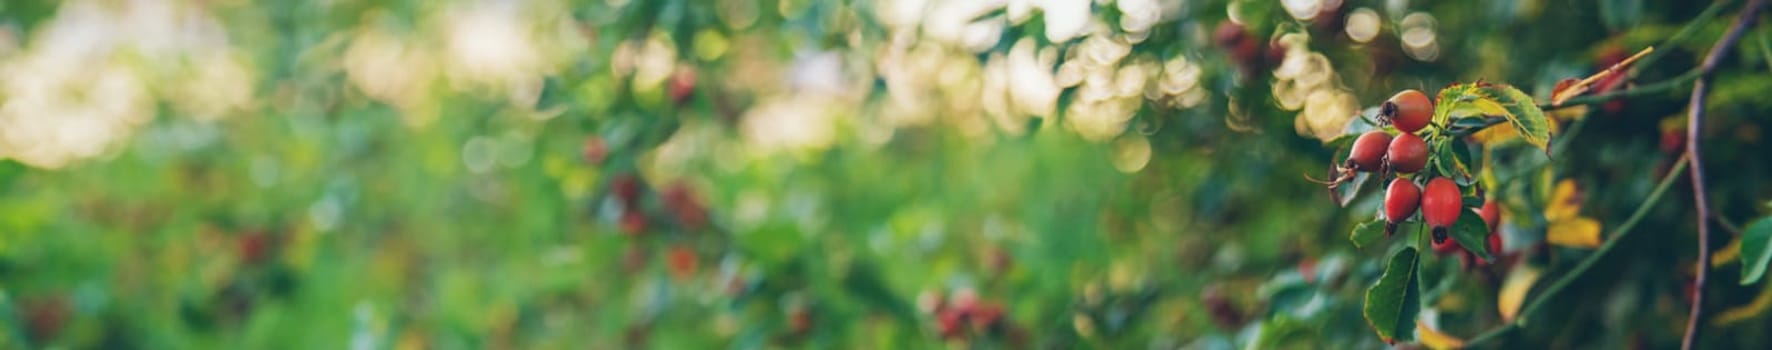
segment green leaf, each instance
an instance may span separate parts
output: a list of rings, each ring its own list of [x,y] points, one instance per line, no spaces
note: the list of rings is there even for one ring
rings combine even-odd
[[[1378,220],[1367,222],[1357,225],[1350,235],[1350,239],[1357,248],[1362,248],[1385,236],[1384,231],[1385,222],[1383,218]]]
[[[1757,219],[1750,223],[1744,228],[1741,239],[1742,241],[1740,258],[1743,264],[1741,285],[1747,285],[1755,283],[1763,276],[1769,262],[1772,262],[1772,216]]]
[[[1487,91],[1492,91],[1491,95],[1509,112],[1503,116],[1516,129],[1521,137],[1529,143],[1547,152],[1550,135],[1549,121],[1531,96],[1511,86],[1497,84],[1495,85],[1485,85]]]
[[[1417,316],[1420,309],[1420,293],[1414,271],[1417,266],[1417,251],[1412,247],[1407,247],[1392,256],[1385,270],[1376,283],[1367,289],[1362,314],[1368,323],[1385,342],[1394,344],[1398,340],[1408,341],[1412,338]]]
[[[1376,220],[1359,224],[1355,228],[1350,235],[1350,241],[1358,248],[1362,249],[1379,239],[1387,236],[1384,231],[1386,224],[1385,219],[1381,218]],[[1418,228],[1418,223],[1413,221],[1406,221],[1398,224],[1395,232],[1401,232],[1405,233],[1414,231]]]
[[[1436,97],[1433,121],[1441,125],[1452,125],[1463,123],[1465,118],[1481,118],[1487,116],[1498,116],[1507,111],[1479,89],[1477,84],[1456,84],[1442,89]]]
[[[1483,259],[1488,260],[1492,258],[1487,249],[1487,237],[1490,231],[1486,224],[1478,213],[1469,209],[1465,209],[1454,224],[1450,231],[1450,236],[1466,249],[1476,254]]]
[[[1456,84],[1443,89],[1439,92],[1436,102],[1434,121],[1442,125],[1448,125],[1466,118],[1498,116],[1506,119],[1510,126],[1514,127],[1523,140],[1543,150],[1548,151],[1549,131],[1549,121],[1531,96],[1509,85],[1478,82],[1465,84]]]

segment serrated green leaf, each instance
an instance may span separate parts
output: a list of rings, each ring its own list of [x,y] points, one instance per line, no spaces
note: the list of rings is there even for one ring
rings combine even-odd
[[[1436,103],[1434,120],[1444,125],[1466,118],[1497,116],[1504,118],[1517,130],[1520,137],[1528,143],[1547,151],[1550,134],[1549,121],[1532,97],[1509,85],[1484,83],[1457,84],[1443,89],[1439,92]]]
[[[1466,249],[1474,253],[1481,258],[1487,260],[1492,258],[1487,249],[1487,237],[1490,231],[1486,223],[1476,211],[1465,209],[1454,224],[1450,231],[1450,236]]]
[[[1464,120],[1504,114],[1508,111],[1500,105],[1480,87],[1482,83],[1456,84],[1443,89],[1437,94],[1433,121],[1441,125],[1452,125],[1465,122]]]
[[[1367,222],[1357,225],[1350,235],[1350,239],[1355,246],[1362,249],[1378,239],[1384,237],[1384,231],[1385,221],[1382,219]]]
[[[1741,241],[1742,241],[1740,258],[1743,265],[1741,284],[1746,285],[1755,283],[1763,276],[1769,262],[1772,262],[1772,216],[1755,219],[1745,227],[1742,233]]]
[[[1415,320],[1420,309],[1419,290],[1415,276],[1415,270],[1417,266],[1417,251],[1412,247],[1407,247],[1392,255],[1385,270],[1376,283],[1367,289],[1362,314],[1374,331],[1388,344],[1400,340],[1406,341],[1412,339]]]

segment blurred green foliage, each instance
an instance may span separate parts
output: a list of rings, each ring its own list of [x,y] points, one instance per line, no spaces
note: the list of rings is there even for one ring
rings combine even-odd
[[[1379,209],[1373,184],[1344,209],[1318,184],[1349,121],[1399,90],[1481,80],[1506,82],[1544,99],[1558,80],[1588,75],[1645,46],[1666,56],[1638,67],[1630,84],[1659,82],[1687,72],[1729,24],[1727,12],[1697,23],[1689,40],[1665,42],[1701,14],[1705,4],[1679,1],[1210,1],[623,0],[554,2],[454,1],[21,1],[0,2],[0,164],[0,348],[928,348],[1372,348],[1384,345],[1360,316],[1363,294],[1404,238],[1355,247],[1347,235]],[[1636,208],[1680,151],[1663,146],[1682,123],[1686,88],[1567,111],[1552,144],[1567,144],[1553,159],[1527,144],[1497,145],[1485,158],[1501,185],[1507,259],[1482,266],[1422,253],[1423,321],[1464,339],[1498,324],[1497,289],[1509,272],[1530,267],[1554,277],[1592,250],[1543,244],[1552,183],[1569,178],[1581,187],[1581,212],[1609,229]],[[1654,233],[1632,236],[1529,326],[1489,347],[1670,348],[1681,336],[1694,255],[1692,195],[1682,184],[1636,228]],[[1765,215],[1772,159],[1760,153],[1768,125],[1768,28],[1762,24],[1718,73],[1706,137],[1713,205],[1726,223]],[[1767,318],[1757,311],[1709,326],[1709,348],[1766,348]],[[1715,311],[1749,304],[1769,283],[1710,285]],[[969,294],[988,311],[954,313]],[[1741,264],[1723,264],[1716,273],[1731,278]]]

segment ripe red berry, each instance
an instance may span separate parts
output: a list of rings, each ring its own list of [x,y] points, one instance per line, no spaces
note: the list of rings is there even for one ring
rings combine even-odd
[[[950,297],[951,303],[949,306],[953,309],[963,314],[970,314],[979,304],[979,298],[975,289],[968,287],[963,287],[954,291]]]
[[[965,322],[965,315],[957,310],[948,309],[939,311],[936,316],[936,328],[941,337],[945,339],[954,339],[960,337],[963,333],[964,329],[962,327]]]
[[[1433,102],[1422,92],[1412,89],[1408,89],[1396,94],[1380,106],[1379,115],[1380,119],[1390,121],[1397,129],[1406,133],[1413,133],[1425,127],[1431,119],[1433,112]]]
[[[1497,232],[1498,226],[1500,222],[1500,211],[1498,203],[1489,198],[1479,210],[1479,214],[1483,219],[1490,230],[1491,233]]]
[[[642,190],[640,180],[632,174],[621,174],[612,178],[609,183],[610,191],[623,206],[623,210],[633,211],[639,209],[640,195]]]
[[[670,80],[669,93],[673,102],[679,105],[686,103],[694,94],[696,83],[696,74],[694,70],[686,68],[678,68]]]
[[[677,246],[671,248],[667,254],[668,270],[672,277],[678,280],[685,280],[694,276],[698,266],[698,258],[694,251],[687,247]]]
[[[1401,133],[1390,142],[1387,152],[1390,167],[1394,171],[1401,173],[1413,173],[1424,168],[1427,162],[1428,154],[1427,146],[1421,138],[1411,133]]]
[[[1393,225],[1406,219],[1417,211],[1421,193],[1420,188],[1408,179],[1399,178],[1393,180],[1388,187],[1384,204],[1386,222]]]
[[[1382,131],[1370,131],[1357,138],[1351,150],[1345,166],[1356,170],[1369,172],[1379,170],[1382,165],[1387,148],[1392,141],[1391,135]]]
[[[695,195],[690,185],[683,181],[678,181],[668,187],[662,197],[665,204],[671,213],[684,228],[690,230],[698,230],[707,224],[707,211]]]
[[[994,303],[984,303],[977,306],[969,316],[972,325],[975,330],[981,332],[987,332],[996,326],[1002,318],[1004,311],[1003,307]]]
[[[1456,240],[1448,239],[1443,240],[1437,240],[1432,242],[1432,247],[1433,251],[1439,254],[1444,255],[1459,251],[1462,247]]]
[[[1429,181],[1425,187],[1421,200],[1423,218],[1434,231],[1434,238],[1436,242],[1445,240],[1447,231],[1457,220],[1464,210],[1461,193],[1456,183],[1446,177],[1438,177]]]
[[[1488,237],[1487,244],[1488,251],[1493,255],[1500,255],[1503,244],[1502,238],[1500,232],[1491,232]]]
[[[630,236],[636,236],[645,232],[647,224],[645,216],[641,213],[637,211],[625,211],[620,218],[620,230]]]
[[[584,159],[589,163],[595,165],[601,164],[608,157],[609,149],[601,137],[591,137],[587,138],[582,151]]]
[[[1223,21],[1218,24],[1215,29],[1213,35],[1214,43],[1222,47],[1231,47],[1243,41],[1247,40],[1247,35],[1242,26],[1232,21]]]
[[[271,261],[277,247],[278,243],[275,238],[268,233],[262,232],[246,233],[240,236],[237,242],[240,259],[245,263],[249,265],[259,265]]]
[[[45,344],[59,335],[65,329],[72,314],[70,304],[66,296],[60,295],[49,296],[23,300],[15,311],[19,313],[17,317],[24,323],[25,336],[39,344]]]

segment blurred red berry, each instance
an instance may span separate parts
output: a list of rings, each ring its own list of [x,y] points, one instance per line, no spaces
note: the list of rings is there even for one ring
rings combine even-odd
[[[936,315],[936,328],[941,337],[945,339],[954,339],[963,335],[965,319],[964,314],[951,308],[939,311]]]
[[[624,211],[620,220],[620,228],[622,232],[632,236],[643,234],[647,229],[647,224],[645,216],[640,211]]]
[[[680,280],[685,280],[691,277],[696,273],[698,265],[698,257],[692,249],[681,246],[675,246],[670,248],[667,254],[667,260],[669,271],[673,278]]]
[[[1004,313],[1003,307],[994,303],[985,303],[977,306],[973,309],[969,316],[973,329],[979,332],[987,332],[995,328],[1000,321]]]
[[[593,165],[600,165],[607,159],[609,151],[608,147],[602,138],[593,136],[586,139],[582,152],[586,162]]]
[[[669,93],[673,102],[678,105],[683,105],[693,97],[696,88],[697,78],[695,71],[691,68],[685,67],[679,67],[671,77],[669,83]]]
[[[632,174],[620,174],[611,178],[609,184],[610,191],[623,206],[623,209],[627,211],[637,211],[639,207],[641,184],[639,179]]]
[[[25,323],[25,329],[32,340],[40,344],[55,338],[65,329],[72,313],[71,307],[66,297],[61,295],[48,296],[23,300],[20,304],[22,316],[20,317]]]
[[[663,196],[663,200],[666,206],[681,225],[687,230],[699,230],[707,225],[707,210],[696,197],[690,185],[686,182],[678,181],[667,188]]]
[[[270,261],[278,243],[273,235],[263,232],[252,232],[243,234],[239,236],[236,242],[239,255],[242,262],[251,265],[259,265]]]

